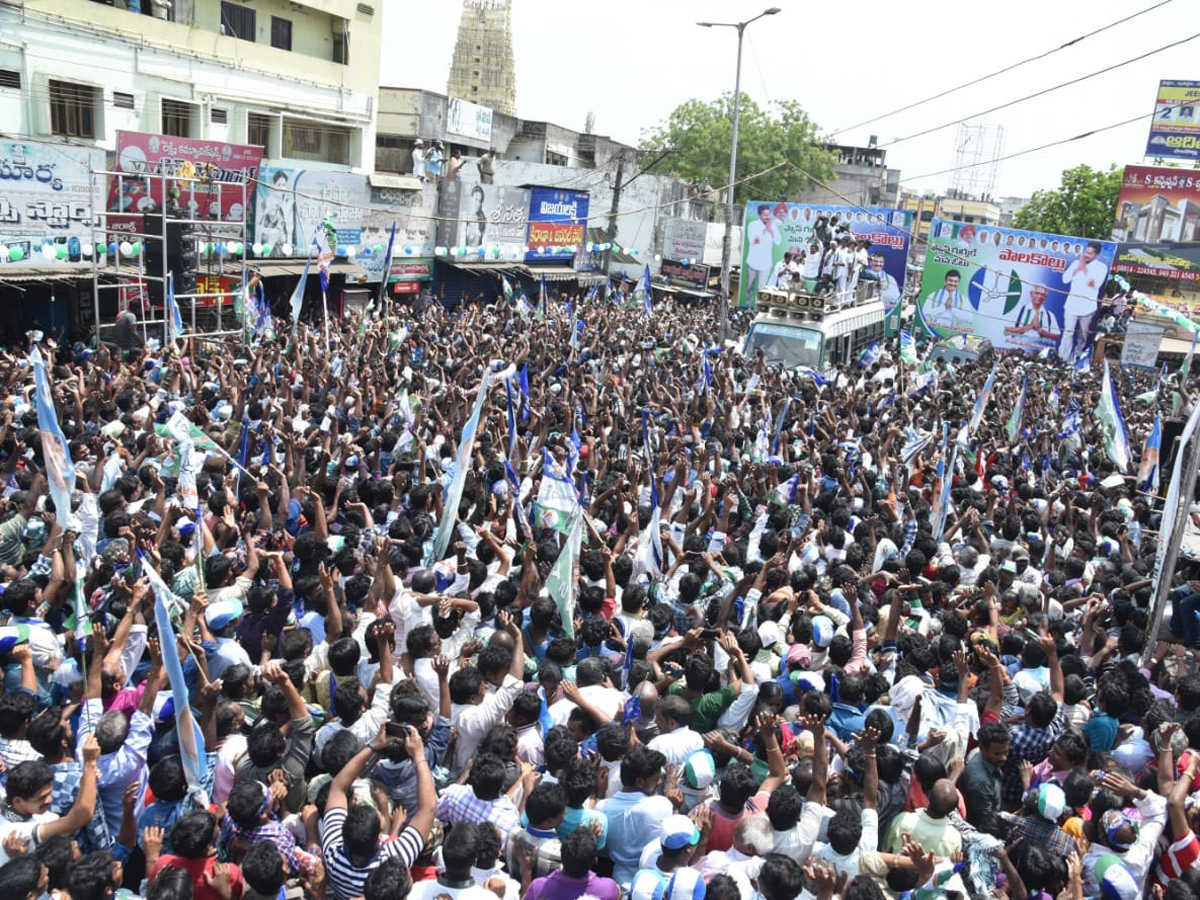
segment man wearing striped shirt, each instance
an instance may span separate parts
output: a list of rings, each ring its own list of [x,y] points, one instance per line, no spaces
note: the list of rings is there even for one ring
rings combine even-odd
[[[321,846],[329,884],[333,890],[333,900],[353,900],[364,896],[364,883],[371,872],[389,859],[398,858],[405,869],[409,869],[418,857],[430,832],[436,810],[437,798],[433,778],[425,754],[422,740],[416,729],[409,726],[403,744],[407,756],[416,768],[418,807],[407,826],[395,839],[381,843],[379,813],[373,806],[359,805],[348,812],[347,793],[354,782],[389,742],[382,730],[374,742],[360,751],[332,781],[321,826]]]

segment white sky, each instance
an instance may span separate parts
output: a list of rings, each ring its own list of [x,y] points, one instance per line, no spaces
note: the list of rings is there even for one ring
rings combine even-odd
[[[596,112],[596,132],[632,143],[689,97],[710,100],[733,88],[736,48],[735,30],[699,28],[696,20],[741,21],[774,4],[783,10],[747,28],[741,89],[761,104],[780,99],[797,99],[826,134],[1050,49],[1153,4],[1158,0],[1006,0],[966,4],[912,0],[841,2],[733,0],[512,0],[518,115],[582,130],[588,110]],[[1119,69],[975,120],[1006,128],[1005,154],[1075,135],[1143,114],[1146,119],[1078,141],[1000,163],[996,196],[1028,196],[1034,189],[1057,186],[1060,171],[1083,162],[1096,166],[1141,162],[1159,79],[1200,79],[1200,38]],[[870,134],[878,134],[880,144],[975,113],[1200,33],[1200,1],[1175,1],[1046,58],[919,108],[837,136],[839,142],[865,145]],[[386,0],[381,84],[445,91],[461,6],[454,0]],[[913,178],[953,166],[956,126],[888,148],[888,166],[900,168],[905,188],[944,190],[950,177]]]

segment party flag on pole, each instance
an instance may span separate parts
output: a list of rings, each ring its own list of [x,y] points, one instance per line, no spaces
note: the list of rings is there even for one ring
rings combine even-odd
[[[1106,358],[1100,399],[1094,413],[1100,422],[1106,453],[1121,473],[1126,472],[1130,457],[1130,452],[1126,427],[1112,381],[1108,362]]]
[[[643,571],[647,572],[653,580],[662,574],[663,555],[660,526],[661,514],[657,486],[654,476],[653,457],[649,435],[649,419],[648,412],[644,407],[641,413],[642,421],[643,449],[645,456],[645,464],[649,473],[650,485],[651,518],[648,528],[648,538],[644,544],[639,541],[638,561]]]
[[[1015,442],[1019,433],[1023,418],[1024,408],[1026,395],[1027,379],[1027,374],[1022,382],[1022,386],[1015,404],[1006,424],[1006,429],[1009,442],[1011,443]]]
[[[327,292],[337,241],[337,233],[330,216],[327,215],[315,230],[314,241],[317,249],[319,273],[323,292]]]
[[[34,372],[37,421],[42,445],[43,456],[50,493],[55,505],[56,513],[65,530],[73,523],[71,499],[75,484],[75,469],[66,440],[58,421],[49,376],[40,351],[35,344],[29,355],[29,360]],[[79,526],[75,524],[72,530],[79,531]]]
[[[394,241],[396,233],[396,223],[394,220],[391,230],[385,255],[381,278],[380,299],[380,309],[383,309],[388,299],[387,293],[387,289],[391,279],[391,273],[394,249]]]
[[[457,521],[459,504],[465,485],[467,475],[471,468],[469,464],[482,409],[487,397],[488,390],[497,378],[506,379],[516,372],[512,366],[502,370],[496,368],[501,365],[498,361],[484,371],[470,416],[463,428],[459,438],[454,475],[445,498],[442,518],[434,538],[431,555],[427,560],[428,566],[442,559],[448,547]]]
[[[138,553],[142,571],[149,579],[155,595],[155,617],[164,666],[172,692],[179,750],[190,797],[199,809],[207,808],[209,799],[203,785],[206,769],[205,760],[206,750],[203,734],[192,713],[185,679],[177,648],[176,635],[166,603],[168,599],[187,606],[171,592],[147,556],[140,549]]]
[[[296,287],[293,292],[289,301],[293,326],[293,333],[297,329],[303,303],[311,262],[311,252],[305,262],[303,271]]]
[[[1151,430],[1145,441],[1141,456],[1138,473],[1138,479],[1139,489],[1146,493],[1154,493],[1158,489],[1160,477],[1159,466],[1162,444],[1162,425],[1161,416],[1156,416]]]
[[[582,539],[582,509],[578,508],[571,518],[567,538],[545,582],[545,587],[548,594],[554,601],[560,615],[564,634],[568,637],[574,638],[575,582],[575,571]]]
[[[970,420],[969,428],[972,433],[977,429],[994,388],[995,380],[997,369],[997,364],[994,364],[993,368],[985,382],[977,398],[975,406]]]
[[[516,416],[515,412],[511,378],[505,380],[505,385],[507,404],[507,422],[509,434],[509,445],[508,460],[516,459],[517,445],[517,439]]]
[[[917,355],[916,346],[911,333],[907,330],[902,330],[900,337],[900,344],[899,357],[902,363],[909,364],[916,364],[918,360]]]
[[[173,272],[167,272],[166,299],[168,314],[168,342],[173,342],[179,339],[184,333],[184,327],[181,315],[175,296]]]

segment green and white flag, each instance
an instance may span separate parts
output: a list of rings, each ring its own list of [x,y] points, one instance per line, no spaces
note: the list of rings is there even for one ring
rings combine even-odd
[[[1027,376],[1023,379],[1020,392],[1006,425],[1007,434],[1009,443],[1015,443],[1019,434],[1022,422],[1026,395],[1027,380]]]
[[[575,571],[582,541],[582,511],[577,511],[571,518],[566,541],[546,580],[545,587],[548,594],[554,601],[559,612],[566,637],[574,638],[575,582]]]

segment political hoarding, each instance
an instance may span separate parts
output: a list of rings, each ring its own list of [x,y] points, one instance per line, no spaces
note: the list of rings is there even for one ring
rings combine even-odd
[[[1145,155],[1151,157],[1185,159],[1200,159],[1200,81],[1161,80],[1159,87]]]
[[[104,169],[104,151],[75,146],[24,141],[0,141],[0,245],[21,250],[21,264],[25,266],[60,266],[66,263],[91,263],[81,248],[92,241],[93,211],[100,209],[103,199],[99,180],[94,187],[90,172]],[[53,255],[42,250],[47,240],[53,245]],[[6,254],[0,261],[0,267],[10,262],[12,257]]]
[[[162,179],[136,176],[180,176],[189,162],[193,166],[195,180],[179,183],[179,196],[169,198],[178,204],[183,215],[217,221],[240,222],[247,213],[246,206],[255,199],[254,179],[258,178],[262,163],[263,147],[216,141],[123,131],[118,131],[116,149],[117,169],[123,176],[110,178],[108,205],[110,213],[129,213],[127,220],[109,216],[109,226],[116,230],[142,231],[142,214],[162,210],[164,202]]]
[[[462,185],[459,192],[458,221],[453,231],[458,236],[452,243],[467,249],[469,255],[485,251],[482,258],[494,258],[494,248],[499,248],[501,258],[510,259],[514,256],[523,256],[528,234],[527,220],[529,215],[530,193],[529,189],[480,184]]]
[[[329,215],[337,231],[338,245],[358,247],[361,242],[364,211],[368,200],[367,181],[364,176],[338,172],[281,168],[268,168],[263,170],[255,195],[254,242],[271,247],[271,257],[285,256],[285,246],[290,245],[295,256],[303,257],[307,254],[318,226]]]
[[[1131,242],[1118,244],[1112,272],[1125,275],[1152,276],[1192,283],[1200,282],[1200,242],[1188,243],[1166,242],[1153,243]]]
[[[1113,235],[1116,241],[1142,242],[1200,242],[1200,172],[1176,168],[1143,166],[1126,166],[1117,205],[1117,217]]]
[[[1092,346],[1099,299],[1103,297],[1118,245],[1112,242],[933,219],[916,313],[918,332],[926,337],[945,338],[963,334],[989,339],[995,349],[1037,352],[1053,348],[1059,356],[1072,362]]]
[[[753,306],[759,288],[768,286],[784,256],[789,250],[809,252],[818,218],[839,215],[839,221],[848,224],[854,237],[871,241],[870,253],[878,259],[870,266],[879,272],[884,303],[889,315],[897,313],[905,279],[913,213],[906,210],[751,201],[747,203],[742,240],[742,263],[738,302],[740,307]]]
[[[665,221],[662,254],[664,259],[704,262],[708,222],[689,219],[672,218]]]
[[[585,243],[589,205],[589,193],[541,187],[533,187],[530,192],[528,236],[526,242],[530,249],[526,256],[529,261],[572,259]]]

